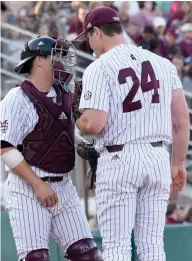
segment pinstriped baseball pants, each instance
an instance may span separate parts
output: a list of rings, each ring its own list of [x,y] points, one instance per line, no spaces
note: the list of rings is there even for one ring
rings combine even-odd
[[[50,208],[45,208],[37,197],[32,187],[15,175],[10,173],[6,182],[5,191],[5,198],[7,202],[7,207],[15,241],[19,259],[24,259],[29,252],[33,250],[44,248],[48,249],[48,242],[49,234],[51,234],[60,247],[63,252],[72,244],[77,241],[84,238],[92,238],[86,217],[75,188],[72,183],[71,179],[66,175],[63,180],[64,181],[58,182],[50,183],[52,187],[57,193],[59,200],[55,206]]]
[[[131,239],[132,229],[134,232],[134,237],[138,256],[140,261],[166,261],[163,242],[163,234],[165,222],[165,217],[170,191],[170,186],[171,182],[169,154],[165,147],[152,147],[151,143],[139,144],[125,144],[123,151],[115,153],[108,153],[107,149],[101,152],[98,163],[96,187],[96,201],[98,222],[103,242],[103,256],[105,261],[131,261]]]

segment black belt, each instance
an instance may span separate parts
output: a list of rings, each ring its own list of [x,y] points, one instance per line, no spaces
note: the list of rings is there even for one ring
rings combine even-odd
[[[124,143],[123,145],[118,145],[106,146],[107,151],[110,153],[122,151],[124,147]],[[162,147],[163,143],[162,141],[157,141],[159,142],[151,142],[150,144],[154,147]]]
[[[40,178],[44,181],[53,182],[58,182],[63,180],[63,176],[58,176],[52,177],[54,176],[51,177],[48,176]]]

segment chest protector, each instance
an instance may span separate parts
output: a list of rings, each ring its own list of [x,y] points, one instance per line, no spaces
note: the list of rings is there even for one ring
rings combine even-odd
[[[57,85],[53,86],[55,90],[57,95],[55,104],[50,96],[49,98],[43,93],[37,90],[32,83],[28,81],[24,81],[21,85],[23,91],[29,98],[33,104],[39,117],[39,120],[34,129],[23,141],[23,155],[28,164],[35,166],[48,172],[57,173],[66,173],[72,170],[75,164],[74,132],[74,125],[71,119],[72,119],[70,102],[71,97],[70,93],[66,92],[63,88]]]

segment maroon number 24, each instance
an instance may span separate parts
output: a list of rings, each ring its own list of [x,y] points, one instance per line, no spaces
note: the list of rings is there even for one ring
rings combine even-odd
[[[159,82],[160,81],[155,78],[155,74],[151,64],[149,61],[142,62],[141,79],[141,83],[139,80],[135,72],[131,67],[127,68],[125,68],[119,71],[118,79],[120,84],[124,84],[126,83],[126,79],[127,77],[131,77],[133,82],[133,84],[128,94],[124,100],[123,103],[123,113],[131,112],[134,111],[138,110],[142,108],[142,105],[140,100],[134,101],[133,100],[140,86],[141,86],[142,92],[144,93],[149,91],[154,90],[154,94],[152,96],[152,103],[160,103],[159,95],[158,90],[159,86]],[[150,76],[151,81],[149,83],[148,80],[148,76]]]

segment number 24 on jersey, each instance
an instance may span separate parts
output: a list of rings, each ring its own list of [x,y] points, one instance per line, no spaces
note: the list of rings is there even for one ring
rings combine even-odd
[[[124,100],[123,103],[123,113],[131,112],[134,111],[138,110],[142,108],[142,105],[140,100],[134,101],[133,100],[140,86],[141,88],[143,93],[153,90],[154,90],[154,94],[152,96],[152,103],[160,103],[160,100],[158,90],[159,86],[159,82],[160,81],[155,78],[155,74],[152,66],[150,62],[148,61],[146,61],[142,62],[141,79],[141,83],[139,80],[135,72],[131,67],[122,69],[119,72],[118,79],[120,84],[124,84],[126,83],[126,79],[127,77],[131,77],[133,82],[133,84],[128,94]],[[150,76],[151,80],[152,81],[148,82],[148,75]]]

